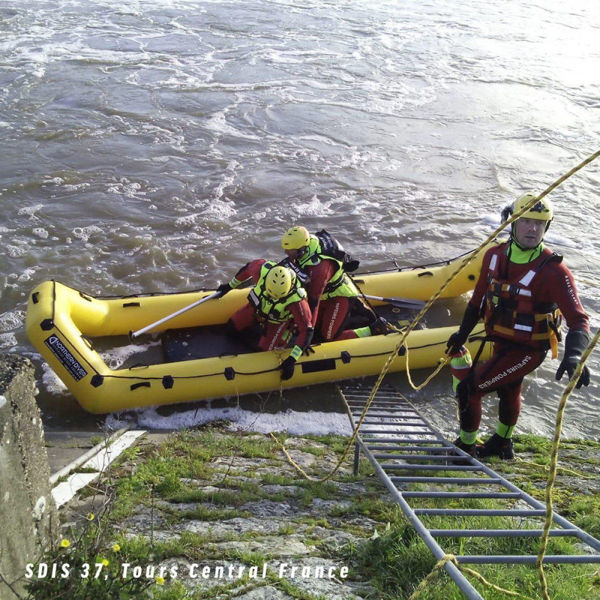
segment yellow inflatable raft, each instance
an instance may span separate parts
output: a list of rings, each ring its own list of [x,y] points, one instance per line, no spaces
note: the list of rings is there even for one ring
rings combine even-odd
[[[315,353],[299,359],[292,379],[281,382],[279,366],[290,350],[225,355],[129,367],[113,370],[108,367],[96,349],[96,338],[127,335],[212,293],[208,291],[127,296],[115,298],[96,298],[55,281],[47,281],[37,286],[31,293],[28,304],[26,327],[29,339],[85,410],[98,414],[153,405],[162,405],[296,387],[377,374],[399,341],[399,333],[318,344],[314,346]],[[446,281],[462,258],[441,266],[363,275],[354,278],[365,294],[380,296],[398,295],[408,298],[427,300]],[[244,305],[249,290],[237,289],[218,300],[211,300],[163,324],[156,331],[179,330],[223,324],[235,310]],[[446,341],[456,326],[416,330],[407,337],[411,369],[435,366],[443,355]],[[472,289],[481,267],[483,252],[449,285],[442,298],[456,297]],[[406,357],[403,349],[392,362],[391,371],[406,370]]]

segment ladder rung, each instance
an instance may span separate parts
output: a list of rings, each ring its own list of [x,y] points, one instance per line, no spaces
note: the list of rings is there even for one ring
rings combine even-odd
[[[517,499],[521,498],[521,494],[516,492],[468,492],[425,491],[406,491],[401,493],[404,498],[433,498],[476,499],[480,498],[491,499]]]
[[[546,515],[546,511],[539,509],[415,509],[414,514],[421,515],[465,516],[502,516],[525,517],[540,517]]]
[[[432,529],[428,532],[435,537],[541,537],[544,531],[540,529],[525,529],[521,530],[499,529],[466,529],[462,530],[450,529]],[[549,531],[550,537],[578,537],[578,529],[553,529]]]
[[[461,556],[457,555],[456,557],[459,563],[468,564],[536,564],[538,559],[537,555],[491,555],[487,556],[481,555],[465,555]],[[543,560],[543,564],[563,564],[570,563],[574,564],[595,563],[600,563],[600,555],[546,555]]]
[[[410,410],[414,411],[413,407],[401,401],[388,400],[382,399],[377,399],[369,406],[376,407],[385,407],[396,408],[406,410]],[[348,401],[348,405],[352,408],[353,407],[358,407],[364,409],[366,404],[365,399],[358,398],[356,399]]]
[[[361,435],[366,434],[393,434],[394,432],[387,429],[373,429],[363,430],[362,428],[358,430]],[[397,433],[400,434],[410,436],[420,436],[428,434],[429,429],[428,428],[424,431],[405,431],[401,430]],[[411,428],[420,427],[418,426],[411,426]],[[394,425],[390,425],[391,428]]]
[[[381,464],[380,466],[386,471],[410,470],[411,471],[421,470],[426,471],[426,470],[433,471],[468,471],[472,472],[477,471],[481,471],[485,468],[480,465],[442,465],[420,464]]]
[[[405,477],[389,477],[394,483],[398,482],[403,483],[446,483],[450,484],[453,483],[458,485],[473,484],[501,484],[502,480],[499,478],[486,477],[476,478],[467,478],[423,477],[416,476],[416,477],[407,476]]]
[[[454,449],[454,445],[450,445],[445,441],[441,440],[436,436],[432,439],[425,439],[417,440],[410,438],[376,438],[378,437],[363,438],[361,431],[360,436],[363,443],[368,444],[369,442],[378,443],[399,443],[422,444],[438,444],[445,448],[450,448]],[[435,434],[426,434],[430,436]]]
[[[388,416],[392,418],[398,418],[401,416],[421,417],[413,411],[410,411],[402,409],[395,409],[387,407],[382,407],[380,408],[370,408],[367,415],[374,416]],[[360,414],[363,412],[357,409],[353,409],[353,414]]]
[[[395,414],[400,413],[409,415],[413,415],[420,416],[414,409],[407,407],[400,407],[396,405],[392,406],[388,405],[378,405],[372,404],[369,408],[368,414],[373,414],[382,412]],[[360,412],[364,411],[365,405],[360,406],[352,406],[349,408],[353,411]]]
[[[406,423],[389,422],[391,423],[383,423],[377,420],[364,420],[361,425],[377,425],[398,426],[402,426]],[[402,419],[402,421],[417,421],[423,423],[422,427],[428,427],[422,418],[418,417],[393,417],[395,418]],[[418,425],[411,425],[412,428]],[[380,417],[384,418],[385,416]]]
[[[419,460],[442,461],[465,461],[465,457],[457,455],[437,454],[375,454],[373,458],[380,459],[407,460]]]
[[[429,451],[434,452],[436,456],[445,457],[450,455],[440,453],[441,451],[450,450],[454,452],[455,451],[453,446],[421,446],[399,445],[392,446],[384,445],[367,445],[367,449],[371,451],[378,451],[382,450],[393,451],[411,451],[418,452]],[[422,456],[417,454],[416,454],[413,456]]]

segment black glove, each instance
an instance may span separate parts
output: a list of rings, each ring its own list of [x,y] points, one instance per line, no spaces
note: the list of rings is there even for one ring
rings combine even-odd
[[[284,360],[280,367],[282,372],[281,375],[281,380],[289,380],[293,376],[294,370],[294,366],[297,360],[290,356]]]
[[[479,311],[469,303],[465,311],[459,330],[451,335],[447,342],[447,354],[457,353],[465,343],[469,335],[479,320]]]
[[[454,354],[459,352],[461,348],[465,343],[468,337],[468,334],[463,334],[459,330],[451,335],[448,339],[446,353],[449,354]]]
[[[221,298],[226,294],[232,289],[229,284],[230,283],[224,283],[220,285],[219,285],[216,291],[217,295],[216,294],[215,298]]]
[[[558,368],[555,376],[556,380],[560,380],[566,370],[570,380],[571,379],[581,359],[582,354],[589,344],[589,334],[583,330],[570,330],[567,335],[565,342],[565,349],[564,356]],[[590,380],[590,372],[587,366],[584,366],[576,386],[577,390],[583,385],[588,387]]]
[[[315,352],[311,345],[312,340],[314,335],[314,329],[311,327],[308,328],[307,338],[303,348],[302,349],[302,354],[308,356],[312,353],[313,355]]]

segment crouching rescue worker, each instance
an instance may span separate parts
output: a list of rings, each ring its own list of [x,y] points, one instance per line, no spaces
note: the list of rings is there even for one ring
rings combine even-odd
[[[233,314],[227,324],[229,334],[238,335],[258,324],[261,332],[256,348],[263,351],[285,348],[294,344],[290,354],[281,365],[281,380],[290,379],[293,375],[295,363],[304,351],[308,352],[313,334],[310,309],[306,298],[307,294],[298,281],[296,274],[288,268],[262,259],[256,259],[243,266],[230,282],[222,284],[217,289],[220,297],[250,279],[255,284],[248,296],[248,303]]]
[[[475,456],[482,457],[496,455],[503,459],[514,458],[512,435],[521,410],[521,390],[524,377],[543,362],[550,348],[556,359],[562,313],[569,329],[565,342],[564,356],[556,373],[556,379],[560,380],[565,371],[571,378],[589,341],[589,322],[578,297],[572,274],[563,262],[563,258],[544,247],[543,238],[553,218],[552,205],[543,198],[513,223],[509,241],[488,250],[484,257],[479,278],[464,315],[459,331],[451,335],[447,343],[449,353],[458,352],[481,317],[484,321],[487,339],[493,342],[493,354],[489,360],[472,368],[467,377],[460,382],[457,389],[461,436],[454,442],[458,447]],[[476,445],[482,410],[482,396],[495,391],[499,398],[499,419],[496,431],[483,445]],[[536,197],[528,192],[503,211],[504,221]],[[589,384],[590,372],[585,366],[576,388]]]
[[[378,318],[372,310],[366,306],[359,297],[359,291],[346,272],[358,269],[359,262],[351,258],[334,238],[324,230],[312,236],[304,226],[296,226],[287,230],[282,237],[282,246],[288,258],[288,265],[295,271],[308,293],[308,301],[312,315],[312,324],[319,335],[319,341],[326,341],[349,339],[374,335],[388,332],[388,323],[382,318]],[[352,312],[371,325],[355,329],[346,328]]]

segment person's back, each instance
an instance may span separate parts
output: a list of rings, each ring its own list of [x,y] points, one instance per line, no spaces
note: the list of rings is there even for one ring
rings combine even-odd
[[[282,236],[282,247],[297,272],[307,291],[309,304],[312,313],[313,325],[322,341],[350,339],[388,332],[387,324],[365,305],[359,296],[360,292],[345,271],[345,264],[351,264],[350,268],[356,268],[359,262],[352,259],[341,249],[341,245],[324,230],[312,236],[305,227],[296,226],[287,230]],[[352,311],[363,315],[369,325],[355,329],[345,329]]]

